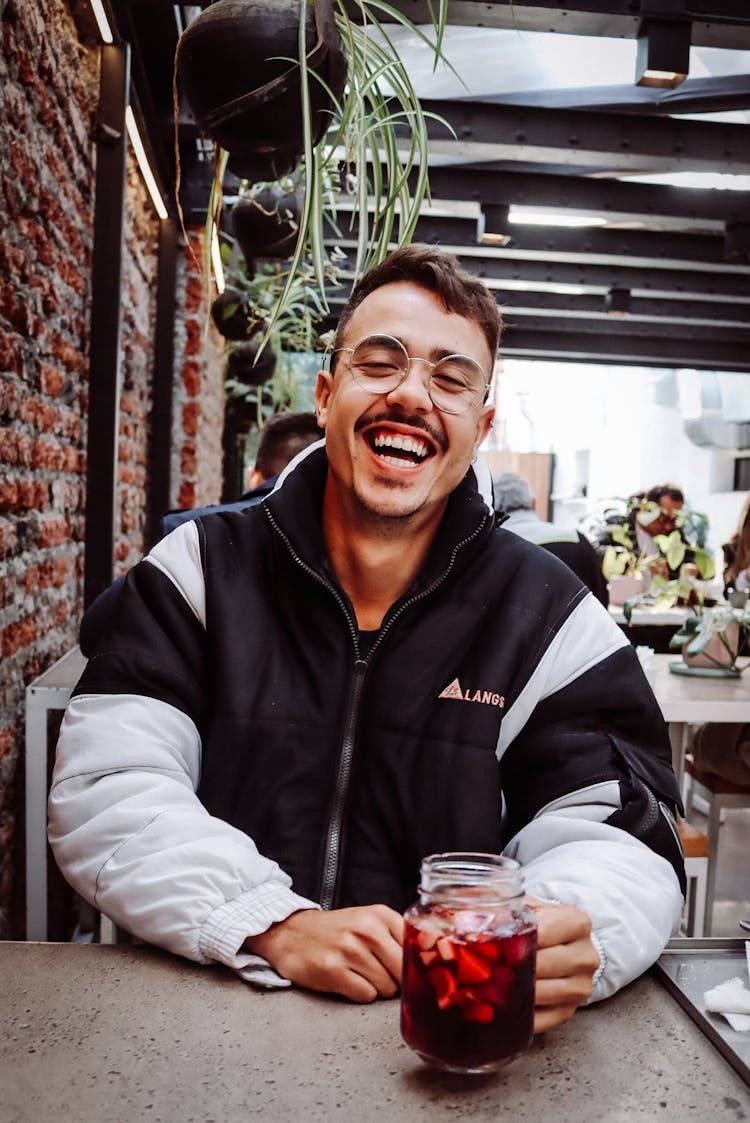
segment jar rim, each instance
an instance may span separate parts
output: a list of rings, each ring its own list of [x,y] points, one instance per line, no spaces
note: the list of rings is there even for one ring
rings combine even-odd
[[[498,854],[456,851],[430,855],[421,860],[419,893],[458,896],[473,891],[476,898],[485,895],[503,899],[520,895],[523,890],[523,877],[521,864],[517,860]]]

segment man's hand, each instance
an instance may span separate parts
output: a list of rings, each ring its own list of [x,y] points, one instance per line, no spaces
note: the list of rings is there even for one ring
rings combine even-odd
[[[303,987],[318,991],[338,993],[356,1002],[370,1002],[379,997],[391,997],[398,991],[401,981],[404,920],[397,912],[385,905],[378,904],[329,911],[307,910],[298,911],[266,931],[245,941],[245,949],[266,958],[282,976]]]
[[[587,914],[576,907],[562,904],[546,904],[527,897],[527,902],[534,910],[538,927],[538,948],[537,952],[534,1033],[543,1032],[570,1019],[579,1005],[591,995],[593,987],[593,977],[600,963],[599,956],[590,938],[591,922]]]

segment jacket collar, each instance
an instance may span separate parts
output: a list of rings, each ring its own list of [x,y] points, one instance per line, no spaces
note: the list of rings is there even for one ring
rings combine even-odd
[[[333,577],[322,532],[322,504],[328,465],[324,443],[318,443],[297,458],[281,476],[273,492],[263,501],[275,525],[299,559],[316,570]],[[463,556],[471,552],[466,547],[483,541],[495,526],[494,514],[479,491],[475,471],[471,468],[449,498],[446,510],[414,591],[427,587],[449,567],[460,563],[456,547],[461,546]]]

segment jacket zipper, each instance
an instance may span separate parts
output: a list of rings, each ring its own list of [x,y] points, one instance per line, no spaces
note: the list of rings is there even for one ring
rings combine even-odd
[[[353,642],[355,657],[352,684],[338,765],[334,797],[327,828],[324,864],[321,883],[320,906],[327,911],[333,908],[340,856],[342,826],[351,775],[359,708],[369,661],[393,625],[409,607],[430,595],[443,583],[451,571],[459,551],[472,542],[483,530],[489,516],[485,517],[472,533],[454,547],[444,570],[430,586],[406,600],[384,623],[367,659],[363,661],[359,655],[358,628],[337,588],[303,560],[297,553],[286,535],[278,525],[266,505],[265,511],[273,528],[285,544],[292,558],[300,567],[333,595],[345,616]]]

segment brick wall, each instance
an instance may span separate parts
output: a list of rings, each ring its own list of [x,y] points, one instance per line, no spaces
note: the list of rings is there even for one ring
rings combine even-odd
[[[81,44],[66,0],[0,0],[2,43],[0,78],[5,107],[0,123],[0,551],[0,938],[23,937],[23,727],[25,686],[76,643],[81,612],[84,548],[90,287],[94,202],[94,124],[98,91],[98,50]],[[144,542],[157,260],[158,222],[131,154],[128,158],[123,262],[120,420],[118,454],[115,571],[124,572],[143,554]],[[176,337],[174,496],[183,506],[220,498],[222,384],[215,339],[195,333],[194,323],[203,328],[203,294],[190,259],[181,262]],[[188,318],[181,323],[181,310],[190,306]]]
[[[175,339],[175,395],[173,416],[172,463],[172,507],[189,508],[215,502],[222,496],[222,447],[221,442],[224,406],[223,373],[223,340],[206,315],[206,295],[202,272],[202,228],[189,230],[190,250],[183,254],[178,265],[177,302],[183,313],[177,320]]]

